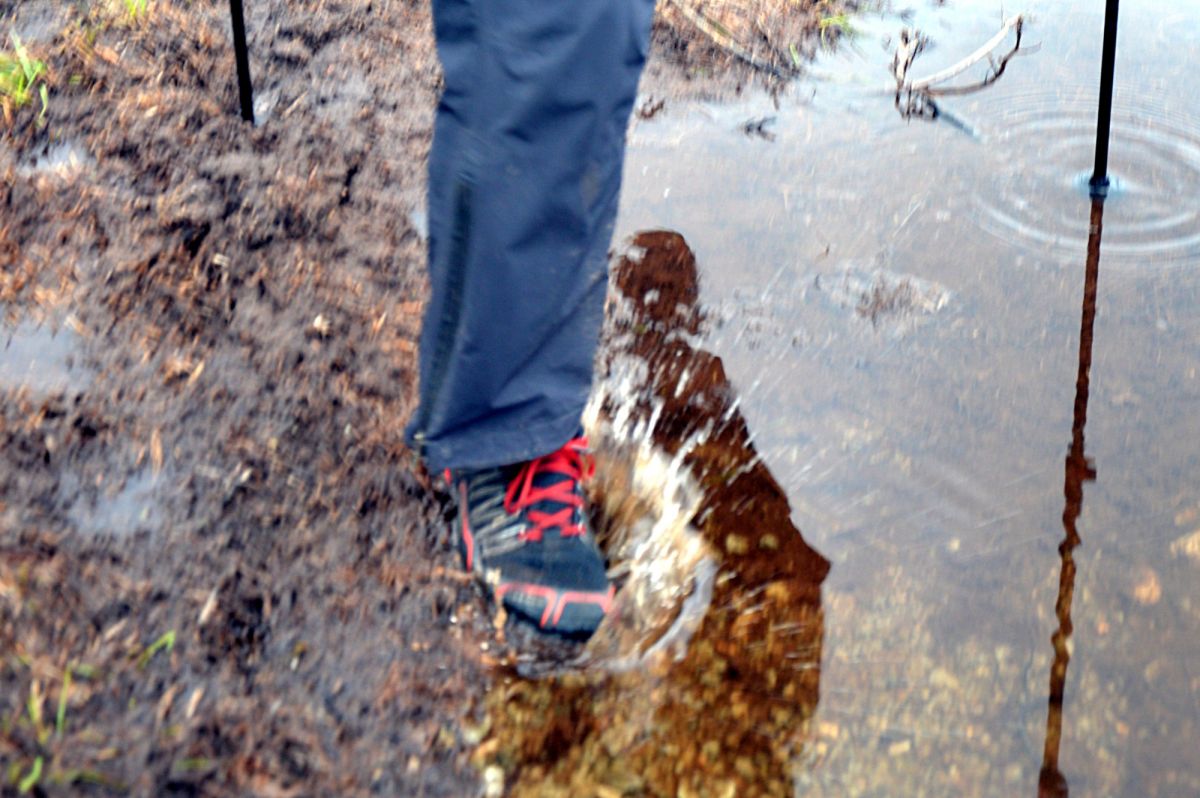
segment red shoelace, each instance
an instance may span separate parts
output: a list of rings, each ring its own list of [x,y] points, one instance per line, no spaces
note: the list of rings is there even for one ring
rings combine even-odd
[[[573,439],[557,451],[528,462],[514,478],[507,488],[504,507],[507,513],[514,514],[540,502],[548,501],[564,505],[561,509],[551,513],[530,509],[527,514],[533,525],[521,533],[521,540],[540,542],[544,531],[552,527],[558,527],[562,537],[577,536],[584,533],[584,525],[572,523],[572,516],[577,509],[583,506],[583,499],[576,491],[576,485],[583,479],[590,478],[594,473],[594,461],[585,455],[588,444],[587,438],[582,436]],[[542,473],[562,474],[566,479],[544,487],[534,485],[535,476]]]

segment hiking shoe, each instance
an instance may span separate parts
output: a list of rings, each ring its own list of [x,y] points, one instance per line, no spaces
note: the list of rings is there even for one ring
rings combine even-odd
[[[591,476],[595,466],[586,456],[587,438],[577,437],[553,453],[522,464],[474,471],[447,471],[458,511],[458,542],[467,569],[479,577],[491,595],[508,610],[537,624],[541,629],[570,636],[590,636],[610,608],[614,591],[607,579],[604,561],[586,521],[581,481]]]

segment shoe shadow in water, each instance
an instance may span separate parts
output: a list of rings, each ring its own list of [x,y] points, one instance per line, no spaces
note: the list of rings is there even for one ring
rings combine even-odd
[[[823,630],[820,589],[830,564],[805,542],[791,520],[787,498],[757,454],[720,359],[698,347],[704,324],[695,259],[682,236],[668,230],[639,233],[616,263],[597,386],[586,422],[598,466],[592,490],[597,530],[619,588],[613,611],[572,667],[499,679],[487,700],[490,731],[474,757],[494,791],[502,778],[506,794],[521,796],[791,796],[793,774],[818,700]]]

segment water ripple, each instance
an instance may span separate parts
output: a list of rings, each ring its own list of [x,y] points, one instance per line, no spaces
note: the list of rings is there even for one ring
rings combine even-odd
[[[1105,267],[1129,270],[1200,265],[1200,136],[1196,132],[1200,119],[1151,95],[1118,94],[1114,103],[1109,162],[1114,185],[1107,203],[1103,237]],[[1085,195],[1094,153],[1095,110],[1086,94],[1080,93],[1073,99],[1054,92],[1024,97],[1002,118],[1003,132],[991,138],[997,156],[1009,164],[975,194],[980,226],[997,237],[1059,260],[1077,261],[1085,253],[1089,231]],[[1016,154],[1035,149],[1033,157]],[[1041,142],[1033,149],[1030,140]]]

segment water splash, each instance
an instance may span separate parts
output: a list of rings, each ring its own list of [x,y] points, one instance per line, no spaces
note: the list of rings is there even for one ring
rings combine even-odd
[[[791,522],[787,499],[758,456],[719,358],[694,346],[703,324],[694,256],[679,234],[657,231],[639,234],[613,274],[616,288],[599,381],[587,418],[601,476],[595,490],[602,509],[598,535],[606,542],[620,587],[615,608],[573,667],[540,679],[507,678],[486,698],[492,735],[480,747],[476,761],[496,776],[499,767],[511,795],[653,794],[658,795],[792,795],[792,768],[804,745],[807,723],[818,700],[823,630],[820,589],[830,564],[806,544]]]

